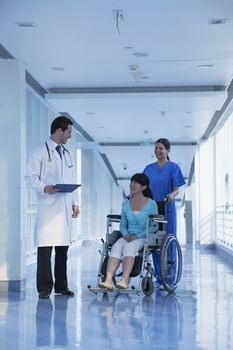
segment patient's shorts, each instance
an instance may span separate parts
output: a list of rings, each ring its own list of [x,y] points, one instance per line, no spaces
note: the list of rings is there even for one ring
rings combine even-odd
[[[118,239],[112,247],[110,256],[114,257],[121,260],[122,259],[127,256],[135,257],[138,253],[143,247],[144,243],[146,240],[146,238],[140,238],[129,242],[127,241],[122,237],[123,238]]]

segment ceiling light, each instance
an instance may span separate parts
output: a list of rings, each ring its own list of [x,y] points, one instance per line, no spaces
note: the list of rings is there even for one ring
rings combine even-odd
[[[188,128],[192,128],[192,125],[186,125],[183,127]]]
[[[55,67],[49,67],[54,71],[64,71],[65,69],[65,67],[61,67],[57,66],[58,67],[53,66]]]
[[[20,27],[27,28],[32,28],[36,26],[37,25],[33,22],[15,22],[16,25]]]
[[[208,24],[213,25],[220,25],[227,24],[229,20],[228,18],[212,18],[211,20],[210,18]]]
[[[124,46],[124,49],[129,50],[133,49],[133,47],[131,46]]]
[[[149,76],[141,76],[141,80],[142,79],[146,80],[150,78]]]
[[[104,129],[106,127],[104,126],[98,126],[99,129]]]
[[[97,113],[93,112],[86,112],[86,115],[95,115]]]
[[[138,66],[135,64],[130,64],[129,67],[130,70],[133,71],[137,70]]]
[[[160,111],[161,116],[164,117],[166,115],[166,111]]]
[[[131,54],[134,55],[136,57],[145,57],[149,56],[149,53],[145,52],[135,52]]]
[[[204,65],[199,65],[198,64],[197,69],[209,69],[213,67],[213,65],[211,64],[202,64]]]

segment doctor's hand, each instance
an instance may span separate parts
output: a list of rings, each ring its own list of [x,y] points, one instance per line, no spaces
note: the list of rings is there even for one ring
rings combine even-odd
[[[79,216],[80,212],[79,206],[77,205],[73,205],[72,208],[73,211],[72,218],[77,218]]]
[[[49,185],[44,187],[44,192],[49,194],[53,194],[60,191],[59,189],[54,187],[53,185]]]

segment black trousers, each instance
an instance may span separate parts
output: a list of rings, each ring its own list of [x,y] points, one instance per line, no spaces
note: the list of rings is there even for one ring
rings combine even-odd
[[[51,255],[53,247],[38,247],[37,254],[37,288],[38,292],[45,292],[50,294],[54,285],[55,290],[63,290],[68,287],[67,276],[67,254],[69,246],[55,246],[55,255],[54,276],[55,282],[53,282],[53,278],[51,264]]]

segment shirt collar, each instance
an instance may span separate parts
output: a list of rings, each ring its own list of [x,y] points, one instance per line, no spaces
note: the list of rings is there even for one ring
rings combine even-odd
[[[51,150],[55,150],[58,145],[56,142],[54,142],[50,137],[47,139],[47,143],[49,147]]]

